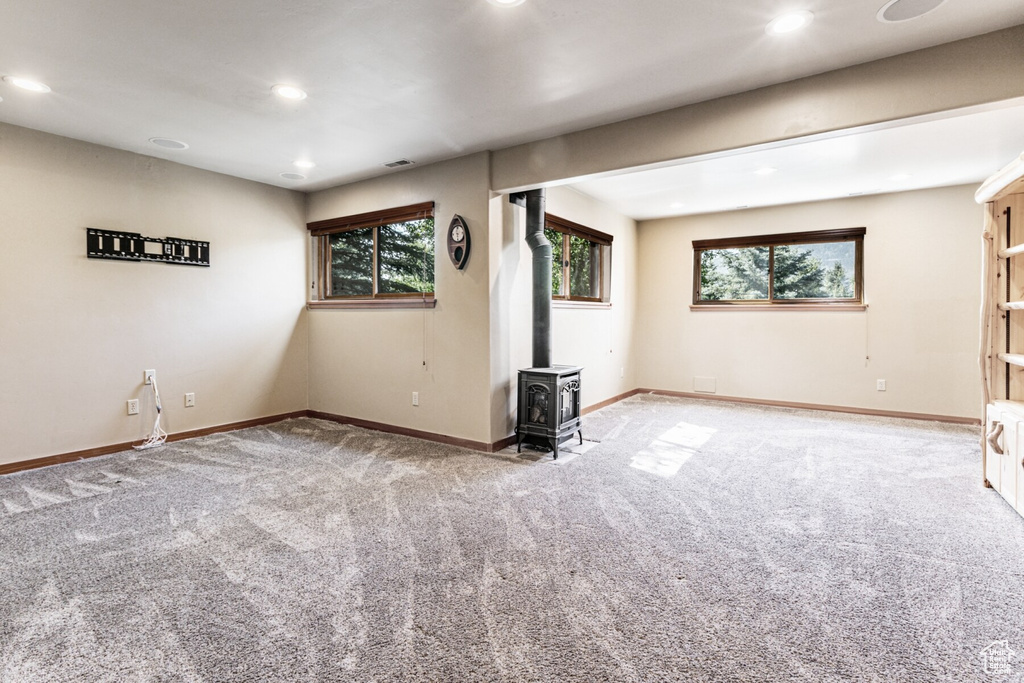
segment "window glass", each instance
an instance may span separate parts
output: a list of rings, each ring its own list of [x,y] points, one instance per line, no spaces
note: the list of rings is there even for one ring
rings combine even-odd
[[[564,297],[565,293],[563,289],[564,260],[564,237],[562,233],[545,227],[544,233],[546,237],[551,244],[552,250],[552,295],[558,297]]]
[[[373,292],[373,227],[329,235],[330,271],[330,291],[333,296],[371,296]]]
[[[612,236],[551,214],[547,214],[544,234],[552,246],[552,295],[554,299],[598,302],[608,300],[608,283],[604,281],[610,274]]]
[[[802,304],[835,304],[863,306],[864,289],[863,276],[863,249],[866,227],[855,227],[757,236],[694,240],[694,304],[711,303]]]
[[[434,202],[427,202],[383,209],[311,222],[306,224],[313,237],[317,266],[313,305],[323,301],[326,307],[344,308],[405,307],[430,308],[434,306],[435,242]],[[330,299],[354,299],[328,304]],[[359,301],[381,298],[387,301]]]
[[[775,247],[773,284],[775,297],[783,299],[828,298],[853,298],[855,290],[854,282],[856,251],[855,242],[841,242],[779,246]]]
[[[768,300],[769,247],[750,247],[745,248],[707,250],[701,254],[700,265],[700,301],[729,300]]]
[[[600,298],[601,294],[600,289],[600,246],[588,240],[572,235],[570,239],[570,297]]]
[[[378,291],[385,294],[434,292],[434,223],[433,218],[427,218],[378,227]]]

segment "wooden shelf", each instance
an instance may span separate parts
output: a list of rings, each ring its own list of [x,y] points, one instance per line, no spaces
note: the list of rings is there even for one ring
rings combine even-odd
[[[999,258],[1008,258],[1024,254],[1024,244],[1020,244],[1006,249],[1001,250],[997,253]]]
[[[999,353],[997,358],[1001,361],[1012,365],[1024,367],[1024,354],[1017,354]]]
[[[1024,310],[1024,301],[1013,301],[1000,303],[998,305],[999,310],[1005,311],[1014,310]]]

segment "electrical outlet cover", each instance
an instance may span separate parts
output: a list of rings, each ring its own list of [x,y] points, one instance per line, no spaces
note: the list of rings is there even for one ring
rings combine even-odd
[[[127,415],[137,415],[139,412],[139,400],[137,399],[127,400]]]

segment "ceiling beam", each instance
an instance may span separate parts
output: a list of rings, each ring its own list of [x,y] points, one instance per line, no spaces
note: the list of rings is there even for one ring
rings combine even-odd
[[[555,185],[625,169],[638,169],[696,156],[996,102],[1024,96],[1024,24],[1004,30],[717,99],[498,150],[492,153],[491,187],[497,192],[513,192],[548,185]]]

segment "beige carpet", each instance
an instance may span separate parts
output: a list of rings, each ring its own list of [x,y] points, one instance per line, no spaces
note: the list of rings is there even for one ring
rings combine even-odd
[[[994,493],[980,487],[976,428],[639,396],[585,418],[585,435],[601,443],[555,464],[541,453],[489,455],[307,419],[182,442],[144,453],[125,453],[0,478],[0,681],[682,681],[686,680],[911,681],[1022,680],[1024,665],[1012,657],[1008,675],[988,675],[981,651],[998,640],[1024,658],[1024,522]]]

